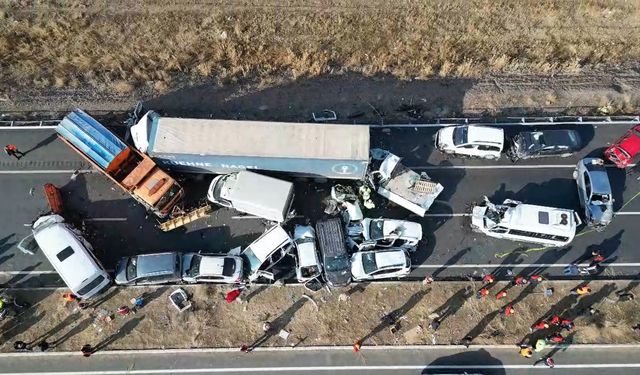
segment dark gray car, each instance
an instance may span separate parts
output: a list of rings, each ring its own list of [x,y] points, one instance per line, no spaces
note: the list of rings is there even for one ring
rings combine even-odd
[[[574,179],[576,180],[580,204],[584,211],[586,222],[596,229],[602,229],[610,223],[613,217],[613,204],[612,191],[607,172],[602,159],[596,158],[584,158],[578,162],[577,166],[573,174]]]
[[[182,265],[181,254],[176,252],[164,252],[166,253],[146,254],[121,258],[117,265],[115,283],[119,285],[145,285],[169,283],[179,282],[182,280],[181,275],[181,267]]]
[[[343,224],[340,218],[331,219],[320,221],[316,223],[316,233],[323,264],[325,279],[330,287],[342,287],[348,285],[351,280],[351,263],[349,254],[346,247],[346,238],[343,229]]]
[[[582,146],[582,141],[578,132],[574,130],[561,130],[550,130],[523,132],[518,133],[513,139],[511,147],[507,153],[514,160],[555,156],[556,157],[567,157],[579,150]]]

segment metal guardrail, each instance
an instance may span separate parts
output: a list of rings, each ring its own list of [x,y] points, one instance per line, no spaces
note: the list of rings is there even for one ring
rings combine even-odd
[[[505,117],[493,118],[479,117],[441,118],[424,121],[419,123],[397,124],[354,124],[357,125],[368,125],[374,128],[391,127],[389,128],[434,127],[441,127],[471,124],[477,125],[524,126],[570,125],[579,125],[583,124],[588,125],[595,124],[630,125],[640,123],[640,116],[636,115],[634,116],[569,116],[547,117]],[[26,129],[53,128],[62,120],[57,119],[53,120],[0,120],[0,128],[7,129]]]
[[[0,120],[0,128],[13,128],[17,129],[40,128],[51,128],[56,126],[61,120]]]

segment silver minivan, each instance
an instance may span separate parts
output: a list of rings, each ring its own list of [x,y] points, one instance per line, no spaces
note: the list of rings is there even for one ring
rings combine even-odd
[[[115,281],[117,285],[147,285],[182,282],[182,255],[177,252],[163,252],[165,253],[145,254],[121,258],[117,265]]]

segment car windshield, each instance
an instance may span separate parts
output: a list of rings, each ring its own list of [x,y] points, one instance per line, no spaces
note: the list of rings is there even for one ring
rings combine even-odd
[[[370,226],[370,238],[374,240],[376,239],[380,239],[384,237],[383,230],[384,221],[382,220],[372,220]]]
[[[201,263],[202,257],[198,255],[194,255],[192,259],[188,270],[187,273],[189,276],[193,277],[199,274],[200,265]]]
[[[127,280],[132,280],[136,278],[137,274],[137,258],[135,257],[131,257],[128,261],[126,269],[126,274]]]
[[[362,263],[365,274],[370,274],[375,271],[377,270],[377,265],[375,259],[375,253],[371,252],[370,253],[366,253],[362,255]]]
[[[103,275],[99,275],[93,280],[78,291],[78,295],[83,296],[93,290],[105,280],[105,278]]]
[[[468,128],[465,126],[461,126],[463,127],[458,127],[454,129],[453,136],[453,142],[455,146],[467,143],[468,135]]]
[[[315,242],[315,239],[312,237],[303,237],[295,240],[295,243],[299,245],[302,244],[307,243],[311,243]]]
[[[222,274],[225,276],[232,276],[235,272],[236,268],[236,264],[235,259],[231,258],[225,258],[224,261]]]
[[[254,272],[258,270],[262,263],[255,255],[252,251],[251,249],[248,249],[243,252],[244,259],[248,262],[249,267],[248,267],[251,272]]]
[[[325,265],[325,269],[328,271],[333,272],[345,270],[349,268],[350,264],[349,260],[345,257],[336,257],[327,261]]]

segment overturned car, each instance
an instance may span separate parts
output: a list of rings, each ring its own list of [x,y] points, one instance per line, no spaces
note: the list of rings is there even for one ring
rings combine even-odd
[[[408,168],[401,163],[401,158],[387,151],[379,149],[375,149],[371,151],[372,161],[369,174],[369,181],[378,194],[422,217],[423,217],[439,195],[443,190],[443,186],[436,182],[432,181],[426,173],[419,174]]]
[[[480,232],[492,237],[558,247],[568,245],[575,237],[577,226],[581,224],[580,218],[574,210],[526,204],[508,198],[500,205],[491,203],[488,198],[484,196],[484,201],[480,204],[474,205],[472,211],[471,226],[474,231]]]

